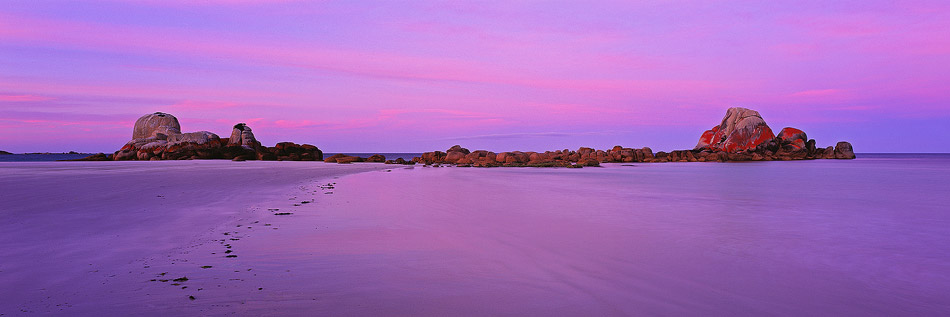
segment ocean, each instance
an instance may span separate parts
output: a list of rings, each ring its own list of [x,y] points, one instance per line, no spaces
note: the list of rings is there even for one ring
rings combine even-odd
[[[386,175],[360,174],[341,178],[334,199],[347,202],[321,212],[319,218],[330,221],[330,232],[300,242],[309,246],[283,256],[290,259],[340,243],[352,256],[341,267],[320,266],[325,256],[298,261],[301,268],[316,268],[311,277],[327,276],[326,284],[350,286],[339,291],[317,285],[308,289],[347,303],[353,290],[359,290],[356,298],[376,300],[393,311],[408,312],[422,304],[438,314],[459,309],[487,314],[600,315],[882,315],[937,316],[950,314],[950,185],[950,154],[865,154],[854,160],[825,160],[781,162],[623,164],[577,170],[525,168],[424,168],[394,171]],[[329,309],[328,313],[347,313],[353,310]],[[381,279],[364,280],[365,273]]]
[[[7,204],[1,215],[13,221],[0,225],[0,244],[9,256],[0,265],[0,281],[12,288],[0,293],[13,299],[0,314],[24,309],[41,312],[134,314],[429,315],[705,315],[947,316],[950,312],[950,194],[950,154],[858,154],[858,159],[775,162],[606,164],[600,168],[470,168],[288,162],[177,161],[171,162],[44,162],[0,164],[0,196]],[[155,278],[189,278],[173,287]],[[70,184],[89,184],[70,191]]]
[[[87,157],[93,154],[78,154],[56,153],[52,153],[50,154],[18,154],[0,155],[0,162],[30,162],[53,161],[78,159]],[[348,155],[366,158],[375,154],[382,154],[388,159],[402,158],[406,160],[410,160],[414,157],[421,156],[421,153],[342,153]],[[324,153],[325,158],[337,153]]]
[[[10,154],[0,155],[0,162],[30,162],[53,161],[77,159],[87,157],[93,154],[86,154],[51,153],[47,154]]]

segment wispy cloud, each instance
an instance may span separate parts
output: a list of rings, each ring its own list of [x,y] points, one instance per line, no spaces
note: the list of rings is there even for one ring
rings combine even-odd
[[[608,134],[613,132],[605,132],[578,132],[574,133],[562,132],[538,132],[516,133],[510,133],[488,134],[468,136],[453,137],[438,139],[436,140],[440,141],[467,140],[498,140],[509,139],[532,138],[557,138],[581,136],[591,136]]]
[[[55,99],[51,97],[23,94],[25,95],[4,94],[0,94],[0,102],[22,102],[41,101],[45,101],[52,100]]]
[[[818,97],[839,95],[845,92],[839,89],[817,89],[815,90],[809,90],[801,91],[790,94],[790,96],[795,97]]]
[[[379,120],[386,120],[398,118],[402,118],[421,115],[426,116],[436,115],[444,119],[499,119],[499,116],[492,114],[458,110],[444,109],[425,109],[383,109],[379,111]]]
[[[227,101],[204,101],[188,100],[184,100],[175,104],[168,106],[170,109],[181,110],[218,110],[238,107],[243,105],[239,103],[235,102]]]

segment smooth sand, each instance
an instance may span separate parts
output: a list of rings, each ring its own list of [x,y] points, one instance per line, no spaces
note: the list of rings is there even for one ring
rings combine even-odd
[[[202,292],[218,286],[209,284],[200,292],[189,283],[154,282],[150,279],[203,278],[226,280],[235,277],[221,275],[224,268],[232,271],[235,258],[225,258],[219,239],[235,237],[222,235],[230,230],[274,230],[261,224],[250,229],[236,226],[246,220],[273,216],[264,207],[288,209],[296,200],[313,199],[301,189],[317,181],[354,173],[392,168],[381,164],[361,164],[343,165],[308,162],[161,161],[157,162],[56,162],[0,163],[0,201],[3,221],[0,225],[0,286],[0,315],[24,312],[75,314],[161,315],[170,312],[200,313],[209,307],[189,300],[188,296],[204,297]],[[211,264],[212,269],[200,269]]]

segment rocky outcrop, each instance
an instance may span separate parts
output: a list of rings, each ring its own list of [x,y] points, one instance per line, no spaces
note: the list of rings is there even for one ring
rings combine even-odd
[[[389,164],[393,164],[386,160],[385,156],[379,154],[375,154],[370,156],[366,158],[359,157],[342,154],[335,154],[325,159],[325,162],[332,163],[337,163],[344,164],[358,162],[381,163],[385,162]],[[398,160],[402,160],[401,158]]]
[[[385,156],[380,154],[375,154],[363,160],[366,162],[380,163],[384,163],[386,160]]]
[[[839,155],[838,147],[817,148],[815,139],[809,139],[806,133],[799,129],[791,127],[783,128],[777,136],[772,136],[772,132],[759,113],[755,111],[743,108],[729,108],[720,125],[703,133],[697,145],[690,154],[684,154],[672,155],[670,160],[675,161],[727,161],[803,160],[808,159],[851,159],[855,158],[849,142],[839,142],[841,150]]]
[[[491,167],[500,166],[572,167],[597,166],[601,163],[706,162],[799,160],[820,159],[851,159],[855,158],[851,144],[847,142],[839,142],[835,147],[817,148],[815,139],[809,139],[804,131],[790,127],[783,128],[776,137],[757,111],[742,108],[730,108],[719,125],[703,133],[697,146],[692,150],[679,150],[653,153],[652,149],[645,147],[639,149],[616,146],[608,150],[599,150],[582,146],[577,151],[563,150],[540,152],[523,152],[517,151],[497,153],[483,150],[471,151],[458,145],[453,146],[444,152],[438,151],[424,153],[419,157],[414,158],[413,162],[429,165],[444,164],[454,164],[460,166]]]
[[[356,162],[363,162],[364,158],[342,154],[335,154],[323,160],[328,163],[337,163],[344,164]]]
[[[528,152],[516,151],[495,153],[490,151],[482,150],[471,151],[456,144],[445,152],[437,151],[424,153],[419,157],[415,157],[411,162],[429,165],[438,164],[454,164],[458,166],[489,167],[570,167],[599,166],[601,162],[640,162],[654,157],[652,150],[648,148],[635,149],[631,148],[625,148],[618,146],[606,151],[583,147],[574,152],[568,149],[542,152]]]
[[[194,159],[229,159],[237,161],[250,160],[283,160],[306,161],[323,161],[323,154],[316,146],[305,144],[300,145],[289,142],[278,143],[275,147],[264,147],[254,136],[250,127],[243,123],[235,124],[229,139],[222,139],[216,134],[206,131],[182,133],[178,120],[171,114],[157,112],[139,118],[133,128],[133,138],[120,149],[111,155],[105,155],[105,160],[171,160]],[[103,160],[102,155],[94,155],[83,160]]]
[[[0,150],[0,155],[12,155],[13,153],[5,151]]]
[[[719,125],[703,133],[697,145],[694,149],[699,150],[708,150],[728,152],[732,153],[751,149],[766,141],[774,138],[775,136],[772,131],[758,112],[753,110],[739,107],[728,108],[725,116]]]
[[[261,155],[260,160],[293,161],[320,161],[324,160],[322,151],[315,146],[308,144],[298,144],[291,142],[279,142],[275,147],[271,147],[260,149]]]
[[[78,159],[68,160],[66,161],[111,161],[111,156],[103,153],[98,153],[96,154],[90,155],[90,156]]]
[[[394,164],[409,165],[413,165],[417,163],[413,161],[408,161],[400,157],[394,160],[387,160],[383,163],[388,164]]]
[[[378,154],[366,158],[337,154],[324,160],[322,151],[313,145],[282,142],[273,147],[264,147],[255,137],[250,127],[242,122],[234,126],[228,139],[222,139],[213,133],[205,131],[182,133],[177,119],[170,114],[158,112],[138,118],[133,129],[133,139],[113,154],[104,156],[109,160],[227,159],[238,160],[286,160],[321,161],[341,163],[364,162],[384,162],[388,164],[412,164],[419,163],[429,165],[452,164],[459,166],[490,167],[501,166],[566,167],[598,166],[602,163],[664,162],[709,162],[832,159],[854,159],[855,155],[850,142],[839,142],[833,147],[818,148],[814,139],[809,139],[804,131],[790,127],[783,128],[776,137],[757,111],[738,107],[728,109],[720,124],[703,133],[694,149],[654,153],[649,147],[629,148],[618,146],[605,150],[583,147],[573,151],[567,149],[541,152],[510,151],[497,153],[485,150],[471,151],[456,144],[445,151],[427,152],[409,161],[403,159],[389,160]],[[91,160],[103,160],[102,155],[87,158]]]

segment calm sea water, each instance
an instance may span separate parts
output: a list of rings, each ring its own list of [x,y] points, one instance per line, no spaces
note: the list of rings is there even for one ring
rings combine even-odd
[[[342,153],[342,154],[359,157],[367,158],[375,154],[380,154],[386,157],[387,160],[394,160],[398,158],[402,158],[407,161],[412,159],[414,157],[419,157],[423,153]],[[328,157],[338,153],[332,152],[328,152],[324,153],[324,157]]]
[[[329,314],[445,314],[636,315],[945,316],[950,314],[950,181],[950,155],[864,155],[853,161],[827,160],[786,162],[633,164],[613,164],[604,168],[564,169],[504,168],[493,169],[416,167],[409,170],[354,175],[341,178],[331,198],[323,199],[310,222],[302,215],[295,225],[285,224],[280,232],[298,240],[294,245],[249,244],[246,248],[266,256],[260,266],[292,270],[300,282],[295,286],[301,294],[321,294],[322,303],[307,303],[305,295],[299,295],[300,309]]]
[[[0,162],[24,162],[47,161],[52,161],[78,159],[86,157],[92,154],[12,154],[10,155],[0,155]],[[383,155],[388,159],[402,158],[406,160],[410,160],[414,157],[421,156],[421,153],[378,153]],[[348,155],[366,158],[377,153],[342,153]],[[325,153],[324,156],[327,157],[337,153]]]
[[[317,168],[305,162],[82,162],[3,164],[6,184],[0,194],[22,210],[5,223],[7,254],[32,254],[0,263],[0,276],[22,300],[8,310],[57,311],[68,302],[77,315],[110,312],[128,315],[224,315],[469,315],[670,316],[950,316],[950,154],[860,154],[857,160],[720,163],[606,164],[602,169],[482,168],[320,164]],[[364,173],[313,180],[310,185],[282,183],[322,169],[329,171],[362,168]],[[174,277],[188,276],[187,289],[148,281],[165,272]],[[130,236],[165,243],[140,245],[127,242]],[[224,258],[223,243],[239,257]],[[231,206],[226,203],[237,198],[250,200]],[[189,238],[176,244],[165,236]],[[277,217],[269,208],[290,214]],[[71,184],[90,184],[70,191]],[[53,233],[70,239],[48,239]]]
[[[87,157],[92,154],[74,154],[56,153],[54,154],[18,154],[0,155],[0,162],[26,162],[49,161],[67,160],[76,159]]]

